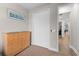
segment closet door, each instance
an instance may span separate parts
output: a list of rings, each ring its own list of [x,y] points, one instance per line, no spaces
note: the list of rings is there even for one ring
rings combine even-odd
[[[18,40],[17,38],[18,45],[17,43],[18,47],[18,52],[20,52],[24,49],[22,47],[23,45],[23,38],[21,38],[22,34],[22,32],[18,32]]]
[[[30,40],[31,38],[30,38],[30,32],[24,32],[23,36],[25,37],[24,42],[25,44],[23,44],[24,48],[26,48],[30,46],[30,42],[31,40]],[[26,42],[25,41],[26,41]],[[26,45],[25,45],[26,44]]]
[[[21,42],[21,49],[25,49],[26,48],[30,45],[30,32],[20,32],[20,37],[19,35]]]
[[[15,55],[17,52],[18,48],[17,44],[19,43],[17,43],[18,35],[14,33],[7,33],[7,36],[5,40],[5,48],[4,46],[5,55]]]

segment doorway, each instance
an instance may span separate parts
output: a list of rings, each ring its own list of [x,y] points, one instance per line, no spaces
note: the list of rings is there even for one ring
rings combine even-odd
[[[50,30],[49,24],[50,26],[49,22],[50,14],[50,10],[48,9],[44,9],[46,10],[43,10],[35,12],[32,13],[32,44],[36,45],[47,48],[49,47],[49,41],[50,37],[49,39],[50,36],[48,35],[50,35],[49,31],[50,33],[49,28]]]
[[[70,55],[71,54],[69,46],[70,42],[69,27],[70,22],[69,24],[69,18],[70,12],[68,12],[66,13],[59,14],[59,22],[58,23],[59,27],[58,31],[59,29],[58,34],[58,36],[59,40],[58,38],[59,42],[59,52],[66,55]]]

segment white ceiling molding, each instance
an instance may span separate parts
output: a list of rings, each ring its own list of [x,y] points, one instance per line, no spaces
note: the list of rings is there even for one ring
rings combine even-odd
[[[71,12],[72,9],[72,3],[58,3],[58,11],[59,13],[58,14],[67,13],[67,12]],[[39,6],[43,6],[48,4],[51,4],[51,3],[20,3],[20,5],[27,9],[27,10],[32,10],[36,8],[39,8]],[[53,4],[53,3],[52,3]]]
[[[63,3],[59,4],[58,8],[59,10],[58,9],[59,14],[70,12],[71,12],[72,8],[72,6],[73,4],[64,3],[62,4]]]
[[[45,5],[47,3],[21,3],[19,4],[28,10],[30,10],[39,6]]]

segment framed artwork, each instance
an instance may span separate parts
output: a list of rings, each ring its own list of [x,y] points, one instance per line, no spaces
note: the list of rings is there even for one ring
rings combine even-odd
[[[19,20],[24,20],[25,19],[24,15],[23,15],[19,12],[9,9],[8,10],[8,16],[10,19]]]

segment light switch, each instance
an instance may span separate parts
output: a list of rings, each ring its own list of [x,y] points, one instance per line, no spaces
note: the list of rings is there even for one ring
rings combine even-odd
[[[53,31],[51,28],[50,32],[55,32],[57,30],[53,29]]]

